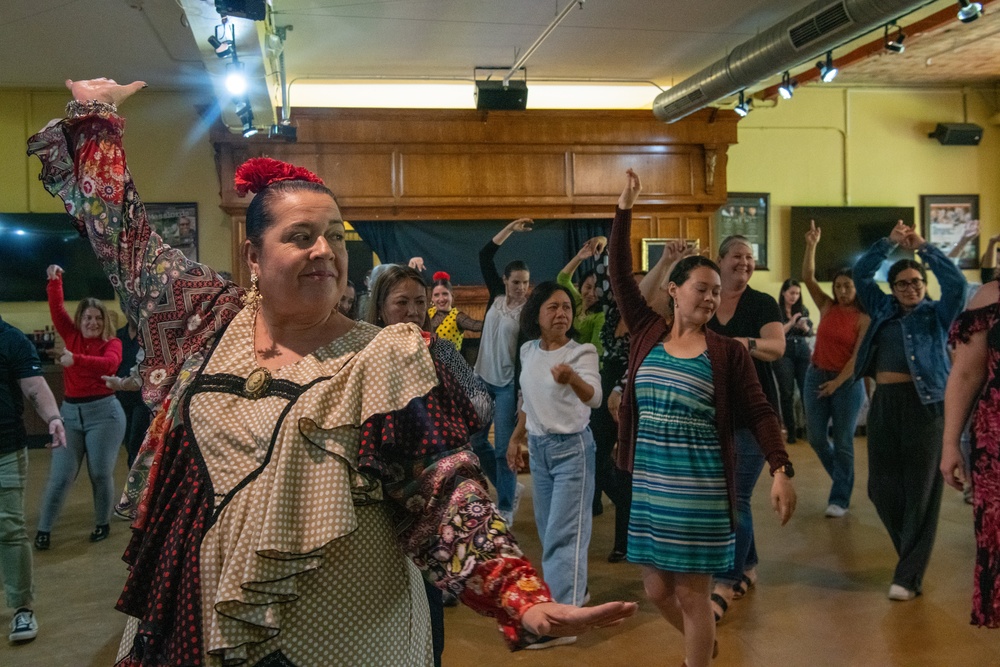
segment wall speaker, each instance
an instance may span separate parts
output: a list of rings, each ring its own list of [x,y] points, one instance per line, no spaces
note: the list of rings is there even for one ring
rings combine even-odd
[[[476,109],[481,110],[526,110],[528,92],[526,81],[509,81],[507,88],[504,88],[502,80],[494,81],[477,81],[475,94],[476,100]]]
[[[261,21],[265,19],[266,15],[266,0],[215,0],[216,11],[221,15],[243,18],[256,21]]]
[[[961,145],[974,146],[979,144],[982,138],[983,132],[983,128],[979,125],[968,123],[938,123],[935,130],[927,136],[936,139],[943,145]]]

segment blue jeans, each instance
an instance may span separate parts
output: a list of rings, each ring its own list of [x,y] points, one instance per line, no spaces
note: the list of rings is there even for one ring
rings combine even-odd
[[[116,499],[113,474],[119,450],[125,434],[126,418],[123,409],[114,395],[90,402],[73,404],[64,402],[60,409],[66,432],[66,447],[52,449],[50,473],[44,496],[38,526],[39,531],[49,533],[61,510],[70,489],[78,473],[85,455],[93,493],[95,526],[109,524],[113,504]]]
[[[854,437],[858,416],[865,398],[864,384],[861,380],[844,383],[831,396],[819,397],[820,385],[835,378],[839,373],[823,370],[811,365],[807,373],[803,399],[807,420],[809,442],[833,483],[827,502],[848,509],[854,482]]]
[[[24,498],[28,464],[27,449],[0,454],[0,571],[4,586],[7,606],[15,610],[32,605],[34,594],[32,574],[32,553],[25,525]]]
[[[595,486],[594,472],[597,446],[588,427],[584,432],[569,434],[528,435],[528,444],[532,473],[534,515],[543,551],[542,572],[554,598],[559,603],[582,606],[587,587],[587,554],[592,530],[592,503]]]
[[[734,567],[729,571],[716,574],[715,579],[722,583],[733,584],[741,580],[743,572],[758,565],[758,557],[755,546],[751,505],[752,494],[765,463],[765,459],[755,438],[749,429],[742,428],[735,431],[734,436],[736,451],[736,469],[735,473],[736,495],[736,537]]]
[[[489,424],[471,438],[473,451],[480,459],[482,469],[497,490],[497,508],[506,512],[512,512],[517,481],[517,475],[508,467],[506,457],[509,441],[516,425],[517,417],[517,396],[513,383],[499,387],[483,381],[495,402],[494,417],[494,447],[490,448],[488,438]]]

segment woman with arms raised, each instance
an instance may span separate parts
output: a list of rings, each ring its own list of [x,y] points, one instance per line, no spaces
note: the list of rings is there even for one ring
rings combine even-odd
[[[78,227],[88,235],[125,308],[136,317],[144,349],[144,396],[161,406],[143,448],[152,450],[152,464],[126,556],[131,572],[117,607],[132,617],[120,655],[120,665],[184,664],[313,665],[343,664],[430,665],[432,661],[426,602],[416,565],[438,585],[460,590],[464,602],[497,619],[511,646],[518,647],[543,634],[576,634],[590,626],[611,623],[635,611],[623,602],[585,610],[553,604],[481,488],[474,456],[463,446],[469,437],[459,416],[472,410],[467,398],[442,382],[417,328],[405,324],[381,330],[351,321],[336,310],[348,276],[342,217],[330,191],[310,172],[268,159],[253,160],[238,169],[237,190],[257,192],[247,211],[247,240],[242,250],[253,277],[249,293],[166,246],[150,229],[126,165],[122,144],[123,122],[115,106],[143,85],[98,80],[73,83],[68,119],[52,124],[30,140],[30,151],[42,158],[44,186],[63,198]]]
[[[722,286],[718,267],[705,257],[693,256],[679,260],[664,286],[672,300],[670,323],[648,306],[633,279],[630,236],[631,209],[641,189],[639,177],[629,169],[627,184],[621,195],[612,230],[610,275],[613,289],[630,332],[629,376],[619,413],[620,422],[618,464],[633,473],[633,496],[627,552],[629,560],[642,565],[645,590],[666,620],[685,635],[685,667],[707,667],[712,656],[715,628],[710,600],[713,573],[733,567],[735,541],[736,469],[735,423],[744,424],[753,431],[772,473],[771,502],[783,525],[794,511],[795,493],[790,480],[792,469],[782,442],[779,419],[761,389],[748,352],[737,340],[714,333],[707,325],[719,307]]]
[[[437,271],[432,278],[431,306],[428,310],[429,328],[439,337],[449,341],[460,351],[464,340],[465,331],[481,332],[483,328],[483,321],[474,319],[454,307],[454,299],[453,288],[449,274],[443,271]]]

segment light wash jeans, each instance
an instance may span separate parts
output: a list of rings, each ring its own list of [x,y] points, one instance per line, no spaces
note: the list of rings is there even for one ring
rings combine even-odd
[[[488,438],[489,424],[485,425],[483,430],[473,435],[471,439],[473,451],[480,459],[482,468],[489,480],[497,488],[497,506],[499,510],[512,513],[517,482],[517,475],[508,467],[506,458],[509,441],[516,425],[517,417],[517,398],[514,383],[499,387],[483,381],[495,402],[494,417],[494,447],[490,448]]]
[[[734,584],[741,580],[744,572],[755,567],[759,563],[755,545],[751,504],[752,494],[765,463],[765,458],[752,432],[745,427],[734,431],[736,454],[735,484],[736,488],[736,536],[734,567],[731,571],[715,574],[716,581],[727,584]]]
[[[809,442],[833,482],[827,503],[849,508],[854,482],[854,437],[858,416],[865,398],[864,384],[862,380],[844,383],[831,396],[819,397],[819,386],[840,374],[810,366],[807,372],[803,399],[807,422]]]
[[[26,448],[21,450],[0,455],[0,567],[5,593],[7,606],[15,610],[24,607],[31,607],[33,602],[32,553],[25,525],[24,498],[28,461]]]
[[[542,563],[543,575],[555,600],[559,603],[582,606],[587,588],[588,551],[592,527],[592,504],[595,486],[595,472],[596,446],[591,432],[588,427],[584,432],[572,434],[528,435],[528,441],[533,487],[533,500],[535,520],[543,550]]]
[[[38,530],[49,533],[61,510],[69,491],[79,471],[85,454],[87,459],[87,467],[92,486],[96,526],[108,524],[116,497],[113,474],[118,454],[125,434],[126,418],[123,410],[115,395],[90,402],[75,404],[64,402],[59,410],[65,425],[67,446],[52,449],[50,472],[39,519]]]

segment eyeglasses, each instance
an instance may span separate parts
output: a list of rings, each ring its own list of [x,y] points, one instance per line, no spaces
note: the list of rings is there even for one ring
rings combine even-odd
[[[892,284],[893,288],[898,291],[904,291],[911,289],[918,292],[925,283],[925,281],[921,278],[915,278],[909,281],[905,280],[896,281]]]

